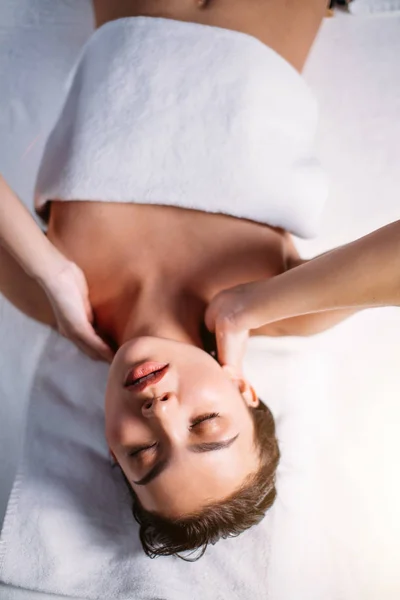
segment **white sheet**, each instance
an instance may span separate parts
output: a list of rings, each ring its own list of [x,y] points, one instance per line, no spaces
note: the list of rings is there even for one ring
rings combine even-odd
[[[396,12],[400,12],[400,0],[353,0],[349,5],[349,9],[352,14],[357,15],[371,15]]]
[[[326,468],[328,562],[340,591],[340,598],[397,600],[400,590],[398,564],[400,538],[398,460],[400,456],[399,437],[399,361],[398,342],[400,323],[398,312],[392,309],[363,313],[337,329],[332,338],[332,366],[335,376],[331,390],[336,399],[337,413],[325,448]],[[400,50],[400,18],[355,19],[346,15],[326,22],[307,70],[307,77],[322,100],[323,121],[320,131],[320,154],[331,176],[333,192],[325,214],[323,233],[318,240],[301,244],[308,255],[344,242],[399,217],[398,191],[399,185],[398,156],[400,93],[397,58]],[[40,129],[44,133],[55,113],[60,97],[60,84],[90,27],[90,16],[85,2],[58,3],[56,12],[53,2],[31,2],[32,12],[23,26],[15,27],[16,13],[24,14],[27,2],[7,0],[0,8],[8,10],[0,32],[3,48],[16,41],[13,52],[0,52],[0,63],[4,84],[10,83],[15,91],[12,104],[3,94],[0,127],[4,142],[1,146],[1,170],[26,201],[30,200],[34,174],[40,154],[40,140],[24,158],[21,178],[21,157]],[[43,337],[43,329],[21,317],[3,301],[1,308],[0,444],[8,449],[5,477],[1,479],[4,505],[19,449],[27,391]],[[19,591],[0,588],[0,598],[19,598]],[[275,568],[284,570],[285,563],[277,559]],[[292,531],[289,523],[284,533],[290,538]],[[290,600],[294,596],[282,595],[282,600]],[[316,564],[311,559],[309,565],[311,571]],[[341,440],[336,447],[330,440]]]

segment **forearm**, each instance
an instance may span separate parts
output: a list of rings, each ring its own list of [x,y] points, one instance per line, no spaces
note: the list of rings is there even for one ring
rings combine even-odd
[[[340,310],[357,311],[365,308],[381,306],[400,306],[400,220],[374,232],[356,241],[326,253],[269,281],[254,284],[254,303],[247,307],[242,315],[250,329],[272,321],[277,321],[301,315]],[[236,319],[242,319],[239,310]]]
[[[59,254],[40,229],[29,212],[0,175],[0,244],[18,263],[27,275],[40,281],[44,280],[49,272],[55,269],[59,260]]]
[[[356,313],[360,309],[343,309],[339,310],[305,314],[299,316],[291,317],[268,324],[256,330],[252,333],[256,335],[263,335],[272,337],[293,336],[308,337],[325,331],[344,321]]]
[[[49,325],[55,325],[53,310],[43,287],[47,279],[61,267],[62,261],[61,255],[42,232],[28,211],[12,191],[0,175],[0,292],[17,308],[32,318]]]
[[[27,275],[27,274],[11,255],[5,249],[0,246],[0,294],[4,295],[7,299],[11,303],[22,312],[34,319],[48,325],[55,326],[55,319],[51,305],[43,289],[35,280]]]

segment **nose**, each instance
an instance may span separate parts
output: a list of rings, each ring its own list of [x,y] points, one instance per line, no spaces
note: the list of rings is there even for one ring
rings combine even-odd
[[[145,400],[142,406],[142,413],[144,417],[148,418],[157,417],[161,417],[171,411],[171,410],[176,403],[177,398],[174,393],[168,392],[158,397],[154,398],[150,398]]]

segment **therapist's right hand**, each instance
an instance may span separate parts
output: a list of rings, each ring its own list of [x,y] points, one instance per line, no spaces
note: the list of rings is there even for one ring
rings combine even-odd
[[[243,360],[247,346],[250,330],[258,328],[260,319],[257,314],[257,309],[261,302],[265,310],[266,304],[262,289],[264,281],[244,284],[222,291],[213,298],[206,311],[205,318],[205,324],[210,331],[215,333],[219,363],[223,366],[232,366],[236,372],[241,373]],[[260,318],[264,325],[265,314]]]
[[[330,311],[334,318],[332,323],[336,323],[350,314],[368,308],[391,306],[400,308],[400,221],[396,221],[363,237],[300,264],[275,277],[238,286],[219,293],[208,306],[205,317],[207,328],[216,334],[219,363],[240,369],[249,332],[274,323],[303,316],[321,316],[323,321]]]

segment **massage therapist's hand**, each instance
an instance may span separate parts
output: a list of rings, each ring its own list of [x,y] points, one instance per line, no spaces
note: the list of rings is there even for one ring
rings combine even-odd
[[[240,369],[249,332],[274,323],[309,317],[324,318],[330,314],[352,313],[367,308],[394,306],[400,307],[400,221],[396,221],[355,241],[325,253],[270,279],[242,285],[219,293],[208,306],[205,317],[206,325],[210,331],[215,331],[219,362]]]
[[[272,316],[267,316],[268,294],[265,293],[265,281],[240,285],[223,291],[216,295],[208,306],[205,316],[205,322],[208,329],[215,333],[217,345],[218,359],[221,365],[228,365],[233,367],[237,372],[241,373],[243,360],[249,335],[251,329],[256,329],[274,320]],[[259,313],[261,306],[263,315]]]
[[[88,286],[83,272],[76,264],[67,260],[62,254],[58,254],[54,264],[45,275],[40,277],[38,281],[44,290],[52,306],[59,332],[74,343],[86,354],[96,360],[102,359],[111,362],[113,357],[111,350],[95,331],[92,324],[93,320],[93,314],[89,299]]]
[[[0,174],[0,246],[5,249],[7,255],[3,255],[3,264],[7,263],[8,268],[0,269],[0,293],[7,293],[7,297],[18,307],[29,305],[29,295],[34,296],[34,287],[40,292],[35,283],[41,286],[51,304],[60,333],[74,342],[83,352],[96,359],[112,360],[112,352],[102,339],[97,334],[92,325],[93,316],[90,304],[87,283],[84,275],[77,265],[67,259],[47,238],[36,223],[32,216]],[[13,265],[23,269],[21,279],[21,269],[14,272]],[[15,261],[7,260],[7,256]]]

